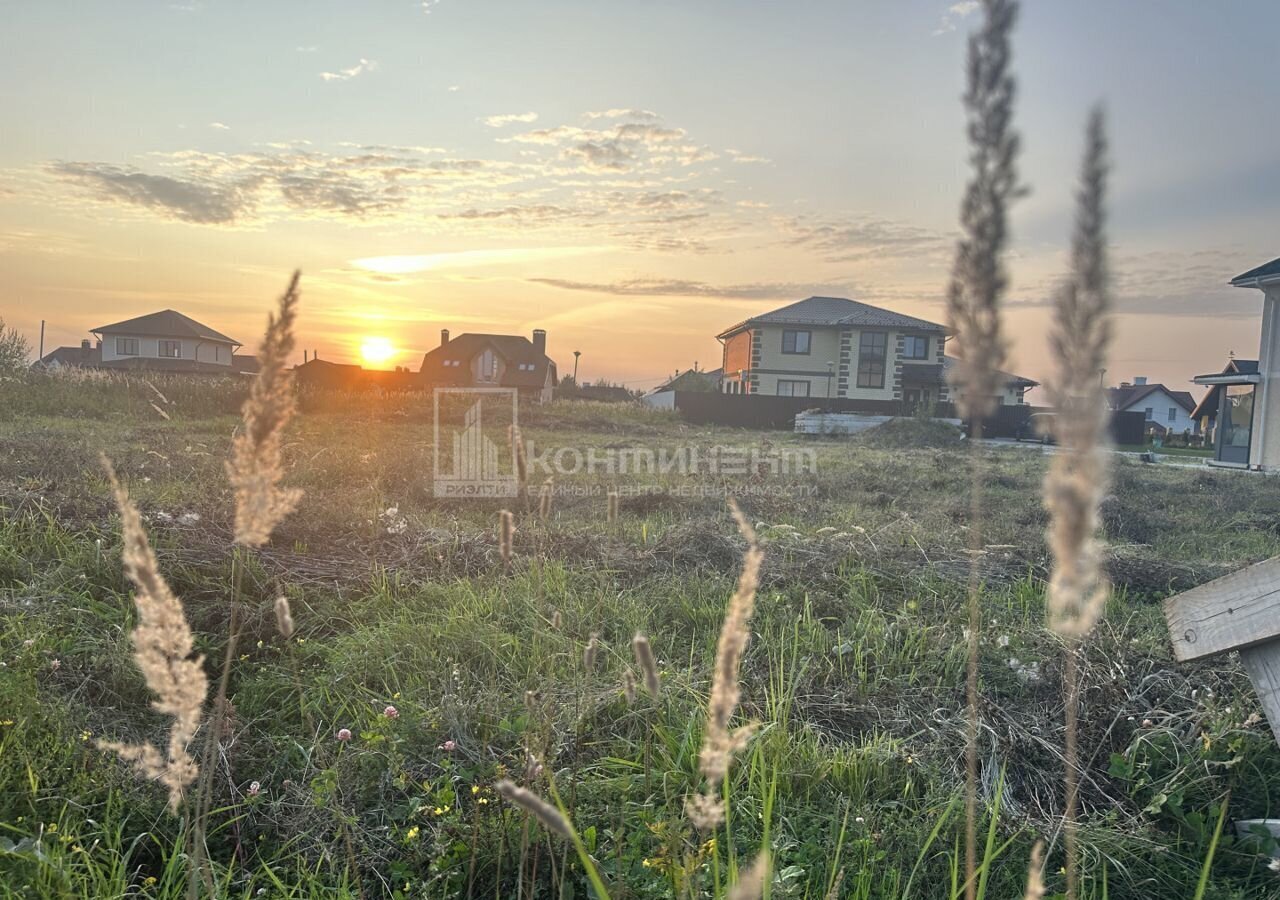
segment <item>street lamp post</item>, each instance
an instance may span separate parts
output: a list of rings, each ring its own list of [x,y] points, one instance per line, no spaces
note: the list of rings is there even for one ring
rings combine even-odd
[[[573,373],[573,379],[575,387],[578,387],[578,364],[581,351],[577,350],[573,351],[575,361]]]

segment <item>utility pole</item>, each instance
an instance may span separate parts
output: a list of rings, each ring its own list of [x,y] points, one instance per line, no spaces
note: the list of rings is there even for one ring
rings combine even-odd
[[[41,320],[39,347],[39,351],[38,360],[43,359],[44,353],[45,324],[45,320]]]
[[[574,349],[573,353],[575,361],[573,373],[573,379],[575,387],[578,386],[578,364],[581,351]]]

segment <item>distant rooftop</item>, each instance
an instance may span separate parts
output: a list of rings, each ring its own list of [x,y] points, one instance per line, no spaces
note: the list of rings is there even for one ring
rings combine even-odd
[[[814,296],[775,310],[747,319],[721,333],[722,337],[754,324],[766,324],[895,328],[944,333],[946,328],[941,325],[856,301],[843,298]]]
[[[115,333],[133,335],[167,337],[181,337],[234,344],[238,346],[239,342],[181,313],[171,309],[166,310],[91,329],[91,333],[100,334]]]

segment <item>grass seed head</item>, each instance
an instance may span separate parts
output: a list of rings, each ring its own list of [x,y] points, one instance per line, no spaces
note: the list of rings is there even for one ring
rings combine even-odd
[[[509,427],[509,438],[515,463],[517,482],[520,495],[524,495],[527,489],[528,480],[527,457],[521,431],[518,425],[512,423]]]
[[[628,704],[634,704],[637,698],[637,685],[634,672],[629,668],[624,671],[622,681],[622,688],[624,696]]]
[[[599,647],[598,634],[593,632],[590,636],[583,653],[583,659],[584,669],[589,673],[594,671],[597,663]]]
[[[289,640],[294,632],[294,621],[291,615],[290,605],[286,596],[282,595],[275,600],[274,608],[278,632],[284,640]]]
[[[521,807],[532,815],[547,829],[566,838],[571,838],[572,832],[568,820],[552,805],[534,793],[505,779],[495,783],[495,789],[499,794],[510,802]]]
[[[514,533],[515,529],[513,513],[504,509],[499,512],[499,546],[500,554],[504,564],[509,564],[512,558]]]
[[[552,511],[552,506],[554,487],[554,479],[549,477],[544,482],[540,490],[539,505],[539,515],[540,519],[545,520],[549,519]]]
[[[266,543],[275,527],[297,507],[302,495],[301,490],[281,487],[284,471],[282,452],[284,431],[296,408],[291,372],[287,366],[294,348],[294,329],[299,295],[298,288],[300,273],[295,272],[279,304],[278,312],[269,316],[267,328],[258,352],[259,369],[242,410],[243,426],[233,441],[231,456],[225,467],[235,493],[235,541],[245,546],[260,546]]]
[[[1047,892],[1043,880],[1043,852],[1044,846],[1043,841],[1037,840],[1031,852],[1026,889],[1024,893],[1024,900],[1042,900]]]
[[[198,777],[198,765],[186,749],[199,727],[209,684],[203,669],[203,657],[193,656],[194,640],[182,606],[159,571],[158,563],[143,527],[140,515],[105,456],[103,460],[121,517],[123,545],[122,557],[125,576],[135,585],[134,599],[139,621],[132,635],[135,661],[154,697],[152,706],[157,711],[172,718],[167,749],[164,753],[150,744],[134,745],[102,741],[97,745],[131,763],[143,775],[169,788],[169,810],[176,812],[189,785]]]
[[[958,349],[956,365],[948,372],[948,381],[955,390],[956,403],[965,418],[983,418],[993,411],[993,398],[1000,393],[1006,348],[1000,321],[1000,303],[1009,281],[1002,259],[1008,243],[1008,207],[1021,192],[1015,164],[1020,140],[1011,127],[1016,86],[1010,70],[1010,36],[1018,11],[1016,0],[986,0],[984,25],[969,39],[968,74],[964,103],[967,114],[973,176],[966,189],[961,208],[961,231],[947,294],[948,318]]]
[[[747,868],[740,871],[738,880],[727,893],[727,900],[758,900],[763,896],[765,887],[771,874],[770,856],[768,850],[762,850]]]
[[[661,689],[659,673],[655,656],[648,638],[642,634],[638,633],[633,637],[632,645],[635,658],[643,676],[644,689],[652,697],[657,698]]]
[[[1047,597],[1050,626],[1064,636],[1079,638],[1087,634],[1099,619],[1109,591],[1101,559],[1099,508],[1109,485],[1106,396],[1101,379],[1111,335],[1109,311],[1111,305],[1105,235],[1105,198],[1107,171],[1105,128],[1101,111],[1095,110],[1089,119],[1073,239],[1071,276],[1058,294],[1050,337],[1050,349],[1055,368],[1048,392],[1057,411],[1056,430],[1061,450],[1052,457],[1044,486],[1045,503],[1050,514],[1049,541],[1053,561]]]
[[[755,729],[747,725],[731,731],[730,723],[740,700],[740,665],[750,638],[750,627],[763,557],[755,532],[738,506],[731,502],[730,511],[747,545],[736,590],[729,603],[718,643],[700,758],[700,769],[707,783],[707,790],[702,800],[690,804],[688,811],[692,820],[718,824],[717,815],[723,816],[723,809],[718,802],[718,789],[727,774],[734,755],[745,747]]]

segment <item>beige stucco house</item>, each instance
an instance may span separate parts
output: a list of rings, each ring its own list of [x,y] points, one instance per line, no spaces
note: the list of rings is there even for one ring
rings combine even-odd
[[[927,403],[947,399],[947,387],[943,377],[945,328],[941,325],[844,298],[813,297],[740,322],[717,336],[723,346],[722,393],[902,401],[910,403]]]

